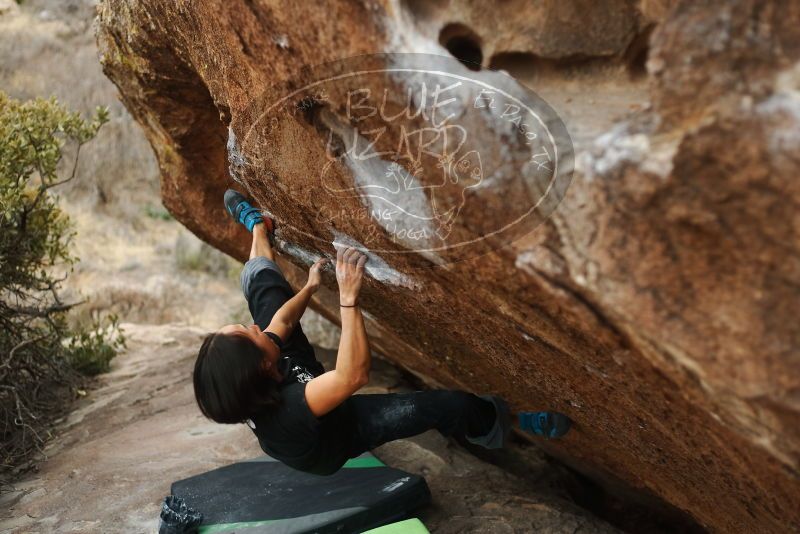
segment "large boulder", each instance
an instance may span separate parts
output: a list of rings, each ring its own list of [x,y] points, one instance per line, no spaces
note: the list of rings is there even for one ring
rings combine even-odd
[[[542,443],[548,452],[611,488],[667,502],[709,530],[723,532],[788,532],[800,526],[800,239],[800,63],[800,4],[792,1],[498,1],[338,0],[324,4],[235,0],[161,2],[154,0],[106,0],[100,7],[98,38],[104,71],[119,88],[124,104],[142,125],[162,168],[162,200],[175,217],[201,238],[241,260],[248,256],[248,234],[228,220],[221,205],[222,191],[237,184],[277,217],[280,261],[293,281],[300,281],[310,260],[334,253],[334,242],[364,243],[371,251],[363,302],[374,347],[431,385],[500,394],[517,410],[550,408],[567,413],[577,425],[565,440]],[[309,95],[307,86],[354,69],[338,59],[377,52],[455,55],[448,72],[520,93],[524,84],[543,97],[562,119],[573,140],[557,141],[566,160],[555,194],[543,194],[500,112],[473,113],[457,110],[481,159],[466,158],[466,174],[481,168],[480,179],[444,181],[439,189],[429,188],[437,173],[435,162],[372,160],[367,166],[344,160],[350,134],[387,133],[373,148],[395,146],[405,130],[382,115],[352,117],[347,82]],[[433,244],[473,243],[471,247],[422,247],[374,216],[385,206],[366,193],[378,171],[394,171],[424,187],[392,204],[419,220],[434,212]],[[366,75],[358,81],[397,104],[417,80],[404,74],[377,79]],[[336,321],[336,288],[330,275],[313,306]],[[398,67],[399,56],[364,56],[354,64],[370,72]],[[536,198],[545,200],[525,225],[494,235]]]

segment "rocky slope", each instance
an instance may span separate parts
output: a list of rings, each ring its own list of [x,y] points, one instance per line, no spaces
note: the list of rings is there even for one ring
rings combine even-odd
[[[800,10],[792,0],[544,2],[340,0],[318,4],[235,0],[173,3],[108,0],[101,5],[98,32],[103,68],[120,90],[125,105],[144,128],[160,164],[163,202],[178,220],[204,240],[239,259],[246,255],[246,234],[227,226],[218,199],[234,182],[230,174],[282,223],[282,263],[296,275],[311,257],[333,254],[332,240],[379,243],[363,301],[375,347],[431,384],[503,394],[516,410],[548,407],[568,413],[577,423],[572,436],[545,449],[598,480],[667,501],[710,530],[732,532],[786,532],[800,525],[798,362],[800,265],[798,261],[798,129],[800,125]],[[385,149],[402,134],[397,124],[376,116],[357,126],[343,91],[288,99],[288,106],[277,113],[271,102],[317,79],[304,66],[374,52],[452,53],[465,62],[457,74],[485,82],[499,79],[487,67],[502,68],[543,96],[564,121],[574,144],[575,172],[569,189],[562,188],[531,232],[484,240],[474,254],[422,252],[391,236],[368,200],[321,195],[309,180],[332,168],[332,183],[345,188],[363,185],[388,160],[366,170],[340,159],[331,167],[324,148],[332,137],[347,148],[348,134],[381,127],[387,138],[374,146]],[[489,178],[467,193],[443,187],[444,201],[431,190],[399,204],[403,208],[435,211],[461,192],[466,202],[447,220],[445,244],[484,235],[530,200],[515,175],[522,172],[525,152],[504,132],[500,114],[489,112],[467,125]],[[396,101],[415,83],[410,75],[361,82]],[[432,164],[418,161],[399,169],[427,187],[435,178]],[[335,321],[335,295],[323,292],[314,306]],[[379,70],[398,65],[396,56],[364,61]],[[341,207],[347,217],[316,216]]]

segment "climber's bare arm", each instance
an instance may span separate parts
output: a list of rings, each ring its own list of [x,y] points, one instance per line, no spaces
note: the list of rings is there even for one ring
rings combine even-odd
[[[308,406],[314,415],[318,417],[331,411],[368,382],[371,360],[370,350],[363,317],[360,308],[356,306],[360,289],[367,257],[354,248],[341,249],[337,250],[336,274],[339,287],[342,331],[335,369],[313,379],[306,384],[305,394]]]
[[[291,334],[305,311],[312,296],[318,289],[321,281],[320,270],[328,260],[324,258],[319,260],[310,268],[309,273],[308,280],[305,286],[299,291],[276,312],[265,331],[276,334],[281,340],[285,342]]]
[[[342,331],[335,369],[325,373],[313,379],[307,383],[305,393],[307,403],[311,411],[315,416],[319,417],[331,411],[368,383],[370,360],[370,352],[362,315],[358,308],[342,308]]]

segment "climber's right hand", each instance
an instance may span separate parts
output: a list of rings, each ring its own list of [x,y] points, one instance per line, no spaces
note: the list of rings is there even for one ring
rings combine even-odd
[[[317,291],[321,283],[321,272],[322,270],[328,262],[328,258],[321,258],[312,265],[309,270],[308,279],[306,285],[311,291],[313,294]]]
[[[362,282],[364,270],[364,266],[367,260],[367,256],[355,248],[351,247],[337,247],[336,272],[336,276],[339,287],[340,299],[340,304],[346,306],[356,306]]]

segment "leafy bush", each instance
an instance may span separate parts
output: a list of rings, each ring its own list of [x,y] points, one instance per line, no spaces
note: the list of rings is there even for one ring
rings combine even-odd
[[[108,371],[110,367],[110,361],[116,356],[117,350],[125,345],[125,339],[120,334],[117,316],[113,315],[109,319],[110,323],[104,327],[98,322],[93,323],[91,327],[79,330],[70,338],[66,342],[66,348],[70,365],[79,372],[85,375],[93,376]]]
[[[0,92],[0,433],[0,450],[3,472],[28,460],[47,438],[52,420],[67,407],[66,398],[73,396],[83,374],[94,374],[106,370],[110,360],[124,342],[115,317],[106,328],[96,323],[86,327],[69,327],[66,313],[78,303],[63,302],[58,293],[77,258],[69,253],[73,234],[68,217],[59,209],[56,198],[48,190],[74,178],[81,146],[92,139],[107,120],[107,110],[100,107],[88,122],[60,105],[54,99],[19,102]],[[74,146],[74,158],[63,173],[66,145]]]
[[[144,209],[145,215],[153,219],[165,221],[173,221],[174,219],[172,215],[162,206],[155,206],[151,204],[147,204]]]

